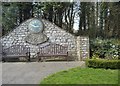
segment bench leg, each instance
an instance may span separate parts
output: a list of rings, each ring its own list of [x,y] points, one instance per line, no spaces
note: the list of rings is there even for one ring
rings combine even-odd
[[[41,60],[38,58],[37,61],[38,62]]]
[[[41,61],[40,60],[38,55],[37,58],[37,62]]]
[[[40,55],[39,57],[39,51],[37,54],[37,62],[38,62],[41,60],[39,59]]]
[[[42,57],[38,56],[37,59],[38,63],[40,61],[42,61]]]
[[[68,55],[67,57],[66,55],[66,60],[69,61]]]
[[[30,62],[30,56],[26,56],[27,58],[26,57],[27,60],[25,61]]]
[[[43,57],[41,57],[41,62],[43,62]]]
[[[3,59],[2,57],[2,62],[6,62],[4,57]]]
[[[30,62],[30,56],[28,56],[28,62]]]

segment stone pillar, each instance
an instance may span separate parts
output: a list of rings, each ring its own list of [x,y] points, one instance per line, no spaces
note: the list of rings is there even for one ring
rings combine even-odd
[[[85,36],[87,37],[83,36],[85,37],[80,37],[80,56],[81,60],[86,60],[86,58],[89,58],[89,37]]]
[[[0,37],[2,37],[2,28],[1,30],[2,27],[0,25]]]
[[[77,56],[79,62],[81,60],[80,51],[80,36],[78,36],[76,42],[77,42],[76,46],[77,44]]]

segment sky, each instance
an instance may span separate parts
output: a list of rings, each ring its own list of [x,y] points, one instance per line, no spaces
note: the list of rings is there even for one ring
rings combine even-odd
[[[76,14],[74,19],[74,23],[73,28],[74,30],[78,30],[79,28],[79,23],[80,19],[78,13],[78,12],[80,12],[75,10],[78,9],[79,9],[80,3],[80,1],[77,1],[77,5],[74,10],[75,12],[76,11]]]

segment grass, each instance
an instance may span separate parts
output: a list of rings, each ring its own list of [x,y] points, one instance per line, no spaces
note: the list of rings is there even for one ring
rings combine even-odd
[[[49,76],[43,79],[44,80],[39,83],[41,84],[118,84],[118,70],[102,69],[85,68],[82,68],[76,67],[78,68],[74,68],[66,71],[62,71]]]

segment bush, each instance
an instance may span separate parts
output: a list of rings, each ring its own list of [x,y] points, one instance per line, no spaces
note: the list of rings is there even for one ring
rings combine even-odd
[[[86,62],[86,66],[88,67],[99,68],[112,69],[120,69],[120,60],[113,60],[99,59],[87,59]]]
[[[97,55],[101,58],[110,59],[120,59],[119,57],[120,49],[120,40],[116,39],[108,39],[104,40],[106,39],[103,40],[99,38],[95,39],[90,41],[90,48],[91,58],[93,55]]]

